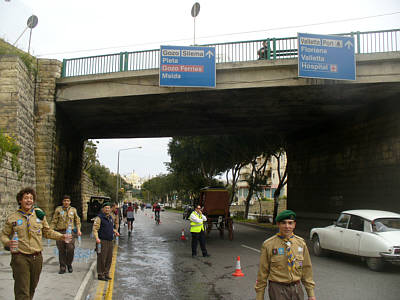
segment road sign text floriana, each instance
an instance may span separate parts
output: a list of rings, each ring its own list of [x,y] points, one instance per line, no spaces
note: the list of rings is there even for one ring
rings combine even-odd
[[[299,77],[319,78],[328,79],[355,80],[355,66],[354,43],[354,37],[322,35],[298,33],[298,46],[299,52],[298,67]]]

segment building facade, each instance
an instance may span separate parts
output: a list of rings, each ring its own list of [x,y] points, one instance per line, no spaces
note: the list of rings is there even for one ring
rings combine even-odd
[[[282,152],[280,155],[267,157],[268,161],[266,162],[265,173],[266,179],[265,184],[260,186],[261,190],[254,193],[250,202],[251,205],[255,203],[259,199],[263,198],[272,199],[277,188],[279,183],[279,172],[282,177],[285,172],[286,167],[287,163],[287,157],[285,152]],[[249,192],[249,184],[247,180],[252,172],[254,167],[250,164],[249,164],[242,168],[239,175],[239,179],[237,185],[236,199],[235,203],[238,205],[242,205],[244,204]],[[264,163],[266,158],[260,155],[257,159],[256,168],[257,169]],[[287,197],[287,185],[285,184],[281,190],[280,197]]]

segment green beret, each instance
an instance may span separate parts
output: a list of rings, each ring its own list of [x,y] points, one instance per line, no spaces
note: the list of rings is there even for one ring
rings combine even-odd
[[[286,219],[296,220],[296,213],[291,210],[285,210],[283,211],[277,215],[276,220],[276,222],[279,222]]]
[[[104,203],[103,203],[102,207],[109,206],[111,206],[111,203],[110,202],[106,202]]]

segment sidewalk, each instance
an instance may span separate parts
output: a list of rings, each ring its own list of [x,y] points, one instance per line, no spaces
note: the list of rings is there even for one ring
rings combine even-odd
[[[58,274],[59,268],[58,258],[55,254],[56,245],[54,240],[50,240],[50,246],[47,245],[47,239],[43,239],[43,266],[38,286],[33,299],[50,300],[56,299],[59,300],[83,300],[90,285],[92,284],[96,274],[96,253],[88,258],[87,262],[83,259],[73,262],[73,273]],[[11,258],[11,254],[1,246],[0,253],[0,291],[1,299],[14,299],[14,282],[10,265]],[[94,249],[94,238],[90,238],[91,224],[83,224],[82,242],[79,247],[77,238],[75,244],[75,251],[80,247],[86,251],[89,249]]]

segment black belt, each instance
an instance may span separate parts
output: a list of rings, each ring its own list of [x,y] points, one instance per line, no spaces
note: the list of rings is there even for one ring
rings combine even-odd
[[[30,257],[34,257],[39,256],[43,253],[39,252],[35,252],[31,254],[27,254],[19,252],[15,253],[11,253],[14,255],[22,255]]]
[[[290,282],[291,283],[284,282],[280,282],[270,281],[268,282],[278,284],[282,285],[287,286],[292,286],[300,284],[300,283],[299,279],[298,281]]]

